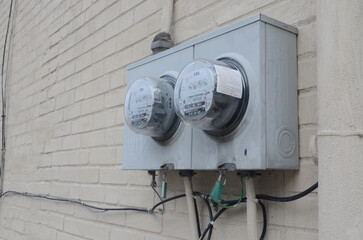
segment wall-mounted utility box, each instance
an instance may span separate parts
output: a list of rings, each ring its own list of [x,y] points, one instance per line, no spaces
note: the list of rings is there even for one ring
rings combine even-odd
[[[294,169],[298,169],[298,122],[297,99],[297,64],[296,41],[297,29],[293,27],[259,14],[204,36],[180,45],[132,64],[128,68],[128,88],[138,78],[142,76],[159,77],[168,72],[178,75],[185,66],[196,59],[202,59],[215,60],[228,59],[235,61],[243,68],[247,84],[242,86],[248,88],[247,106],[242,119],[232,132],[224,136],[216,136],[198,128],[191,127],[181,122],[178,131],[169,141],[161,143],[148,136],[141,135],[134,132],[125,124],[123,164],[123,169],[161,169],[163,165],[172,166],[177,169],[213,170],[223,168],[231,170]]]

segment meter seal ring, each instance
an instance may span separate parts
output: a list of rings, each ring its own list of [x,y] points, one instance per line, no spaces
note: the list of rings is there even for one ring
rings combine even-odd
[[[217,61],[221,61],[230,66],[241,73],[242,77],[242,84],[243,88],[242,97],[239,102],[238,107],[238,111],[236,111],[230,121],[220,128],[215,130],[204,130],[204,132],[214,137],[224,137],[230,134],[237,128],[244,117],[246,112],[249,100],[249,89],[248,78],[246,73],[242,65],[237,61],[231,58],[226,57],[222,57],[222,58],[217,59]]]
[[[173,137],[176,132],[178,129],[181,122],[181,121],[177,115],[176,112],[173,121],[173,122],[170,127],[166,132],[166,133],[160,136],[156,137],[152,137],[154,140],[160,143],[163,143],[167,141],[172,137]],[[175,88],[176,78],[170,75],[166,74],[160,77],[161,78],[168,80],[172,85],[174,89]]]

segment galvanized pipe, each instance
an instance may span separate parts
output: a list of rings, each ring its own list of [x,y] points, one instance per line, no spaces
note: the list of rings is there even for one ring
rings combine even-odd
[[[196,213],[194,203],[194,198],[193,194],[191,177],[183,177],[184,181],[185,191],[187,203],[188,210],[190,223],[191,229],[191,239],[194,240],[199,240],[197,223],[196,217]]]
[[[246,191],[247,203],[247,228],[248,240],[258,240],[257,227],[257,202],[258,200],[256,198],[254,182],[253,177],[246,177],[244,179]]]

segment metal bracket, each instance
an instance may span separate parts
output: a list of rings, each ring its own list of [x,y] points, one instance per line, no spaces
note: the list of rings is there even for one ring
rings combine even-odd
[[[151,45],[151,50],[153,51],[153,55],[154,54],[161,52],[170,48],[173,47],[173,43],[170,34],[165,32],[160,32],[162,33],[158,33],[154,38]]]
[[[148,174],[152,176],[151,186],[155,188],[157,186],[156,179],[156,172],[152,170],[150,170],[149,169]]]
[[[233,163],[225,163],[218,166],[219,171],[220,170],[225,170],[229,171],[233,172],[231,171],[236,171],[236,165]]]
[[[160,166],[160,167],[162,171],[174,170],[174,164],[172,163],[167,163]]]

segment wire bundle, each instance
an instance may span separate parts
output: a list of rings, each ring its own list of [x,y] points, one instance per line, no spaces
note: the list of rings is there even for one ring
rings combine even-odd
[[[161,201],[156,204],[151,208],[137,208],[133,207],[117,208],[107,208],[95,206],[84,202],[82,200],[59,197],[49,195],[45,194],[35,194],[26,192],[12,191],[10,190],[0,194],[0,197],[4,197],[11,194],[20,195],[33,198],[38,198],[50,200],[55,201],[67,202],[80,205],[91,209],[96,210],[103,212],[112,211],[136,211],[149,213],[151,214],[156,213],[156,209],[163,204],[163,209],[157,212],[160,213],[164,213],[164,204],[170,201],[178,199],[187,196],[184,194],[182,194],[171,197]],[[194,201],[196,209],[199,236],[200,236],[199,240],[203,240],[208,233],[208,240],[211,239],[213,228],[215,222],[225,211],[238,205],[239,203],[246,202],[247,198],[242,198],[243,194],[243,190],[240,198],[236,200],[222,201],[221,204],[222,208],[213,216],[213,215],[209,200],[209,196],[203,194],[199,192],[193,192],[194,196],[202,198],[208,210],[210,221],[204,230],[201,233],[198,210],[197,206],[196,201]],[[315,183],[314,185],[302,192],[298,194],[292,196],[286,197],[276,197],[263,194],[257,194],[256,197],[259,201],[258,202],[262,210],[263,218],[263,226],[261,235],[260,240],[264,239],[266,233],[267,227],[267,215],[265,206],[261,200],[271,201],[278,202],[288,202],[300,199],[313,191],[318,187],[318,183]],[[153,186],[154,191],[158,192],[157,191]],[[161,199],[158,193],[159,198]]]

